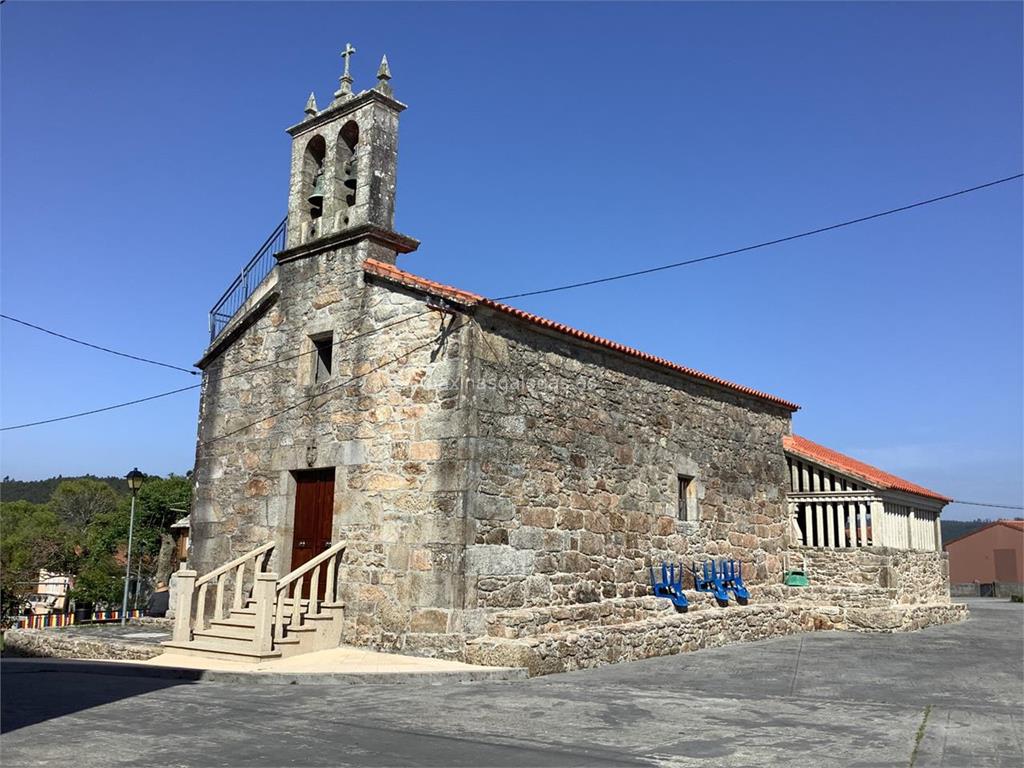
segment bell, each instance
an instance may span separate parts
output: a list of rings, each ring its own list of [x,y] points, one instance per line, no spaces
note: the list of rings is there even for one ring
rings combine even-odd
[[[307,199],[312,208],[322,208],[324,196],[323,191],[323,173],[321,168],[314,179],[313,189]]]

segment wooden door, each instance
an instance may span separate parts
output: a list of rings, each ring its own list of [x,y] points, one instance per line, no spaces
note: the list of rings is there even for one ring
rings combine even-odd
[[[335,469],[300,471],[294,473],[296,481],[296,495],[292,550],[291,570],[298,568],[331,546]],[[322,599],[325,593],[326,577],[326,563],[321,570],[317,596]],[[309,576],[305,578],[307,583],[302,592],[303,596],[307,596]]]

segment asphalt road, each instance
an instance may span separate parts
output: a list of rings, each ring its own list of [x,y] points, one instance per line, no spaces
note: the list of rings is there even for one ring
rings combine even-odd
[[[1,761],[3,766],[388,766],[731,766],[815,766],[949,766],[956,768],[1024,765],[1024,605],[975,599],[969,622],[910,634],[878,635],[816,633],[517,682],[327,686],[202,683],[105,674],[100,669],[69,672],[58,662],[3,662]]]

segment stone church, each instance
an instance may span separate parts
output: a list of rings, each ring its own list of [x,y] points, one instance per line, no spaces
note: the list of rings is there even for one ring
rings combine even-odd
[[[321,109],[311,94],[302,120],[293,126],[287,216],[212,310],[210,344],[198,365],[203,370],[188,567],[176,575],[176,650],[258,660],[346,643],[482,663],[515,664],[543,673],[812,629],[910,629],[964,615],[950,600],[937,520],[946,498],[792,435],[793,403],[403,270],[401,256],[417,249],[418,241],[395,230],[398,124],[405,106],[393,94],[386,57],[371,90],[353,91],[346,45],[344,74],[330,104]],[[651,594],[648,565],[700,563],[714,558],[738,559],[752,596],[748,605],[719,606],[704,593],[689,591],[691,608],[682,614]],[[796,590],[782,585],[784,569],[809,571],[812,586]]]

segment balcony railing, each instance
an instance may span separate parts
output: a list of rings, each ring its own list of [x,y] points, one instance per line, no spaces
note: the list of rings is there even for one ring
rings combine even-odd
[[[287,216],[276,228],[242,270],[211,310],[209,317],[210,339],[211,343],[223,330],[263,280],[272,270],[276,264],[274,254],[284,249],[286,240]]]

